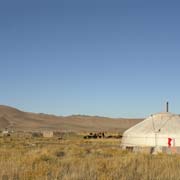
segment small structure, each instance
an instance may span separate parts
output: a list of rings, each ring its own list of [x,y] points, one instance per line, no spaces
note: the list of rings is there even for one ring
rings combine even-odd
[[[5,137],[10,136],[10,132],[6,129],[3,131],[2,132],[2,136]]]
[[[54,136],[54,132],[52,131],[44,131],[43,133],[43,137],[48,138],[50,138]]]

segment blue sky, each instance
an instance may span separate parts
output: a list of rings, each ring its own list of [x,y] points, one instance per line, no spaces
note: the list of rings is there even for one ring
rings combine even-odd
[[[172,111],[180,114],[180,25],[179,21],[180,17],[180,2],[176,1],[156,0],[147,1],[111,0],[63,0],[33,0],[29,1],[25,0],[0,0],[0,7],[0,104],[10,105],[26,111],[39,112],[61,115],[81,114],[96,115],[114,117],[144,117],[152,113],[164,110],[164,105],[167,99],[170,101]]]

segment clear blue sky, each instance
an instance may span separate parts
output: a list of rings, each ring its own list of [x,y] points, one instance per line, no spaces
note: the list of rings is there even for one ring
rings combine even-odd
[[[180,9],[180,1],[153,0],[149,1],[119,0],[29,0],[0,0],[0,104],[10,105],[26,111],[39,112],[61,115],[80,114],[97,115],[115,117],[144,117],[152,113],[163,110],[165,101],[169,100],[171,104],[171,110],[176,113],[180,113]]]

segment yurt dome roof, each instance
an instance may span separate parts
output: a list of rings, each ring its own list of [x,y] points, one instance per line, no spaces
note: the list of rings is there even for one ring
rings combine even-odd
[[[166,112],[160,112],[162,113],[157,113],[150,116],[143,121],[132,127],[126,131],[124,132],[122,140],[122,146],[154,146],[168,146],[168,138],[169,138],[173,139],[176,146],[180,146],[180,116],[172,113]]]

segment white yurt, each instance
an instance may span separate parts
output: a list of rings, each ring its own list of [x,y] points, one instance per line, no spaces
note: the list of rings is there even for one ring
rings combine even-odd
[[[122,148],[125,149],[134,151],[138,151],[157,152],[180,152],[180,116],[178,115],[167,112],[161,112],[163,113],[159,113],[152,115],[143,121],[132,127],[126,131],[124,132],[121,144]],[[167,106],[167,110],[168,112],[168,108]]]

